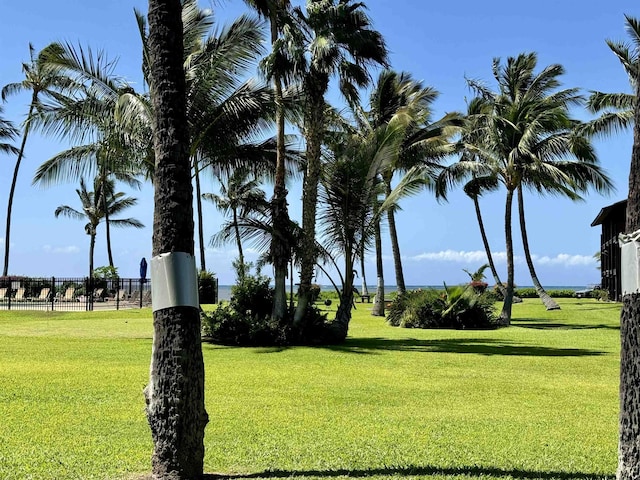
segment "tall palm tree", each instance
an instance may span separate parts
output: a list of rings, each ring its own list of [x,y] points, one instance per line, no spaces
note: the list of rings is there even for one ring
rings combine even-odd
[[[275,113],[277,146],[274,191],[271,201],[273,234],[271,241],[270,255],[273,260],[274,272],[274,301],[272,317],[276,322],[280,322],[285,316],[287,311],[286,294],[286,283],[287,269],[291,256],[291,236],[287,229],[290,222],[287,207],[287,195],[285,169],[285,110],[283,98],[283,74],[281,65],[283,56],[279,50],[284,47],[280,41],[284,23],[282,18],[289,15],[290,4],[289,0],[244,0],[262,17],[268,19],[270,27],[271,55],[266,60],[273,66],[264,68],[272,77],[276,110]]]
[[[307,0],[306,15],[298,8],[293,10],[301,30],[304,45],[298,52],[308,51],[310,55],[296,62],[302,70],[302,82],[305,101],[305,107],[302,131],[306,141],[306,158],[307,164],[303,184],[302,231],[300,282],[297,307],[293,324],[302,325],[308,304],[316,257],[315,243],[317,198],[321,169],[321,149],[325,127],[325,96],[332,76],[337,75],[341,92],[350,103],[354,103],[358,97],[357,89],[366,86],[370,79],[366,68],[370,65],[386,65],[387,52],[382,36],[371,28],[371,23],[364,11],[364,3],[351,0]]]
[[[154,211],[153,256],[157,258],[193,258],[194,248],[193,196],[190,171],[189,150],[189,134],[186,111],[186,86],[183,58],[183,27],[181,19],[182,7],[180,0],[149,0],[148,70],[148,79],[154,111],[153,123],[155,159],[154,182]],[[202,353],[199,309],[189,301],[183,306],[173,304],[159,309],[154,305],[154,335],[149,383],[145,389],[146,410],[154,445],[152,460],[152,475],[159,479],[185,480],[201,477],[203,473],[204,453],[204,431],[208,418],[204,403],[204,365]],[[195,264],[195,259],[184,266],[185,276],[181,280],[157,278],[152,281],[170,280],[174,288],[169,294],[190,298],[197,289]]]
[[[239,219],[247,216],[250,212],[255,210],[264,209],[267,205],[265,193],[260,187],[261,181],[257,178],[250,178],[250,173],[242,169],[237,169],[226,179],[218,177],[220,185],[220,195],[208,193],[203,194],[203,198],[212,202],[221,210],[226,214],[231,213],[231,224],[235,234],[235,239],[238,250],[238,259],[241,275],[239,281],[243,280],[246,268],[242,245],[242,241],[239,228]]]
[[[584,191],[591,187],[599,191],[605,191],[611,187],[611,183],[598,166],[596,157],[590,143],[584,135],[578,132],[579,123],[569,116],[569,107],[582,101],[577,89],[556,90],[560,84],[558,78],[565,70],[559,65],[551,65],[536,74],[537,56],[533,53],[508,58],[504,66],[498,58],[493,61],[493,73],[499,89],[495,93],[480,82],[468,80],[469,84],[490,107],[490,113],[478,113],[473,120],[478,128],[477,141],[465,144],[464,148],[479,156],[481,162],[457,162],[457,167],[447,169],[448,181],[454,183],[473,175],[490,177],[495,176],[506,187],[505,218],[505,238],[507,258],[507,290],[500,319],[503,324],[510,324],[513,295],[514,264],[513,259],[513,245],[511,224],[513,196],[521,186],[543,192],[560,192],[567,194]]]
[[[89,278],[93,278],[94,264],[94,253],[95,241],[98,225],[106,219],[104,204],[111,217],[109,221],[113,227],[125,227],[144,228],[143,224],[134,218],[114,219],[113,216],[132,206],[136,205],[137,199],[125,196],[122,192],[115,193],[115,185],[113,181],[105,181],[99,176],[94,179],[94,192],[87,191],[85,180],[81,177],[80,188],[75,190],[80,200],[82,209],[77,210],[67,205],[62,205],[56,208],[55,217],[63,216],[75,219],[87,221],[85,231],[90,237],[89,262]]]
[[[61,86],[61,79],[53,72],[47,68],[41,54],[36,54],[33,45],[29,44],[30,61],[21,65],[25,77],[21,82],[11,83],[3,87],[0,95],[4,101],[10,96],[28,90],[31,94],[31,99],[27,116],[23,125],[22,140],[16,161],[8,199],[5,235],[5,250],[3,272],[3,277],[8,274],[10,250],[10,239],[11,221],[13,202],[17,180],[27,141],[31,129],[33,116],[41,106],[41,96],[51,94],[55,88]]]
[[[592,91],[587,101],[587,107],[594,113],[601,113],[602,115],[588,124],[588,132],[593,133],[608,134],[629,128],[634,120],[634,112],[636,101],[635,89],[640,79],[640,21],[633,17],[625,15],[627,33],[631,40],[630,44],[607,39],[606,43],[622,64],[628,76],[633,93],[607,93]]]
[[[197,0],[183,0],[182,17],[185,42],[184,47],[183,62],[187,88],[187,114],[190,136],[190,156],[196,190],[196,211],[200,252],[200,268],[206,270],[205,250],[202,215],[200,175],[203,170],[211,169],[216,170],[233,168],[246,162],[244,157],[238,154],[238,149],[253,146],[255,150],[260,150],[260,144],[251,142],[269,127],[274,111],[273,95],[269,88],[253,80],[241,81],[262,53],[262,30],[258,21],[247,16],[241,16],[219,32],[213,30],[215,26],[213,11],[199,7]],[[147,96],[126,95],[121,103],[122,115],[127,118],[139,115],[149,121],[153,114],[153,108]],[[136,16],[143,47],[143,72],[148,72],[148,35],[145,15],[136,10]],[[254,164],[254,168],[273,169],[272,163]]]

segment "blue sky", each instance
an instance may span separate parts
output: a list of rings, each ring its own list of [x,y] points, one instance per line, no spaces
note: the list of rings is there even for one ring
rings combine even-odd
[[[471,96],[464,77],[486,80],[491,85],[491,59],[532,51],[538,52],[540,68],[555,62],[565,66],[564,86],[603,91],[629,91],[628,81],[620,64],[605,44],[605,39],[626,40],[623,14],[639,15],[636,3],[628,0],[604,3],[590,0],[577,3],[542,0],[535,3],[488,0],[484,1],[426,2],[422,0],[368,0],[367,5],[376,28],[384,35],[391,53],[391,66],[398,71],[404,70],[441,92],[435,104],[436,115],[465,110],[465,98]],[[64,40],[105,50],[111,58],[119,58],[116,72],[141,89],[140,45],[132,8],[147,9],[145,1],[78,2],[33,0],[26,2],[4,2],[0,33],[0,85],[22,80],[21,63],[28,60],[29,41],[39,50],[50,42]],[[601,207],[626,197],[632,138],[630,131],[595,143],[600,161],[613,180],[618,191],[607,198],[591,193],[582,204],[556,198],[525,197],[529,239],[540,279],[546,285],[585,285],[600,280],[592,255],[599,249],[599,229],[589,226]],[[37,166],[67,146],[63,141],[31,135],[16,190],[12,228],[10,274],[80,276],[87,272],[89,239],[80,221],[54,217],[54,209],[60,204],[77,205],[76,184],[64,184],[46,189],[33,187],[30,182]],[[424,285],[462,282],[469,279],[462,269],[475,270],[486,261],[471,201],[459,192],[453,192],[447,204],[438,204],[428,192],[405,201],[397,220],[407,285]],[[122,276],[136,276],[141,256],[150,257],[153,200],[151,187],[147,184],[140,192],[127,192],[139,199],[139,205],[127,212],[148,226],[142,230],[113,230],[114,259]],[[503,218],[504,191],[484,197],[482,204],[488,235],[501,275],[505,278]],[[234,282],[231,261],[237,252],[230,246],[207,250],[207,267],[217,273],[222,285]],[[0,230],[3,238],[6,204],[15,158],[0,155]],[[201,3],[214,9],[220,27],[246,9],[242,0]],[[5,116],[19,124],[27,112],[29,95],[11,97],[5,107]],[[531,284],[522,256],[521,240],[515,222],[516,284]],[[224,221],[212,205],[205,205],[205,239],[210,237]],[[292,217],[300,218],[300,185],[291,185],[289,201]],[[96,266],[107,264],[104,230],[99,231],[95,259]],[[395,283],[388,241],[384,245],[386,284]],[[375,282],[375,265],[372,253],[367,259],[367,277],[370,284]],[[206,181],[202,191],[218,192],[218,186]],[[575,111],[576,117],[589,118],[584,111]],[[331,96],[332,103],[341,102],[337,95]],[[329,283],[323,276],[318,282]]]

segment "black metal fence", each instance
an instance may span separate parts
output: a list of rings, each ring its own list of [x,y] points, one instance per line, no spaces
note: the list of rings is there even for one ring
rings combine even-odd
[[[125,278],[106,280],[95,279],[91,282],[88,278],[66,278],[54,277],[42,278],[20,277],[0,277],[0,310],[19,310],[76,311],[107,310],[131,308],[141,308],[151,306],[151,285],[149,280]]]

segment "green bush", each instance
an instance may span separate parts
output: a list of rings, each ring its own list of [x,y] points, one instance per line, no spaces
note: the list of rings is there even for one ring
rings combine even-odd
[[[597,299],[598,301],[602,301],[606,302],[610,301],[609,295],[609,291],[605,289],[594,289],[591,293],[590,297]]]
[[[198,273],[198,286],[199,302],[202,304],[213,304],[217,302],[217,298],[216,283],[215,278],[213,273],[205,270],[200,270]]]
[[[409,291],[402,295],[398,295],[391,303],[386,321],[391,325],[407,328],[438,328],[475,329],[496,328],[497,326],[494,302],[490,295],[480,294],[467,286],[445,287],[444,291],[430,289],[424,290]]]

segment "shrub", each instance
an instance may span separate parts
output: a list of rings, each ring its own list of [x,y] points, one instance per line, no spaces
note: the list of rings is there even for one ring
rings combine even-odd
[[[396,297],[390,305],[387,320],[390,325],[408,328],[438,328],[470,329],[497,328],[496,315],[494,309],[494,302],[491,296],[477,293],[467,286],[448,287],[445,285],[445,291],[438,291],[434,289],[410,291]]]
[[[606,302],[610,301],[609,295],[609,291],[605,289],[594,289],[591,293],[591,297],[597,299],[598,301],[602,301]]]
[[[198,273],[198,288],[199,300],[201,304],[211,304],[216,303],[217,299],[217,295],[215,278],[213,273],[205,270],[200,270]]]
[[[321,290],[321,289],[320,285],[316,284],[312,284],[309,291],[310,295],[310,302],[312,303],[317,301],[320,296]]]

